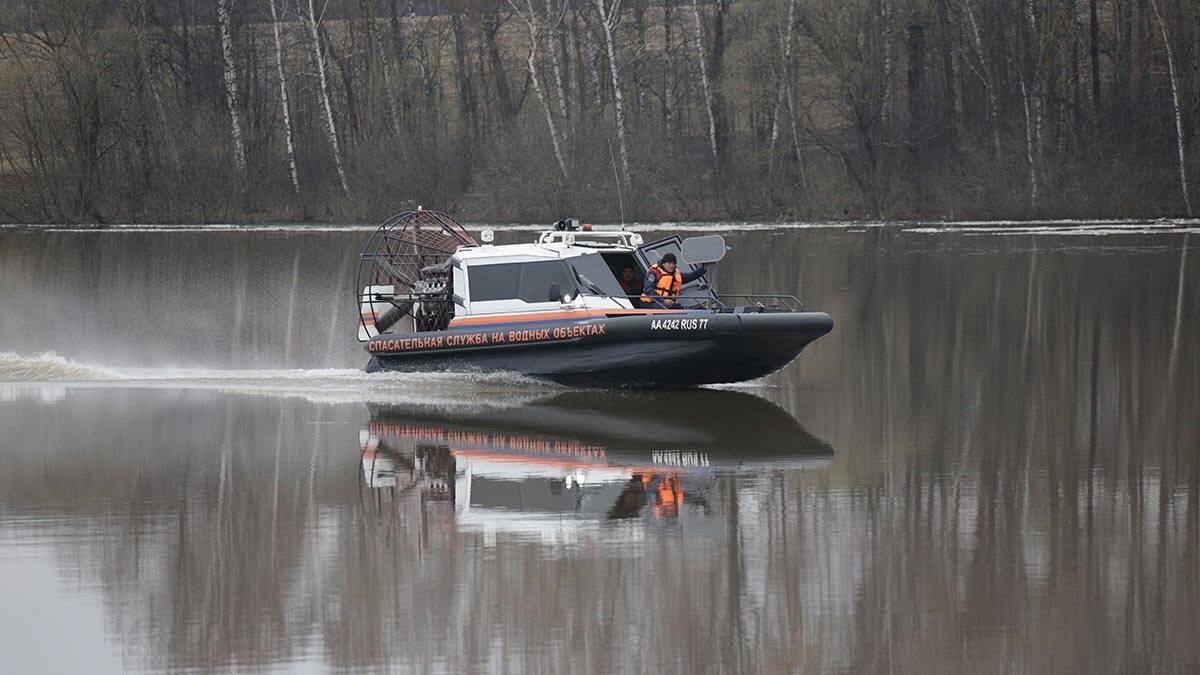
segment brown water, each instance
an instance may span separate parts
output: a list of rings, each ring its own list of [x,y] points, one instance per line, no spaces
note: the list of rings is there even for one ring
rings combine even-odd
[[[719,290],[789,292],[834,316],[837,326],[779,375],[736,389],[648,393],[574,392],[514,377],[359,374],[365,358],[353,338],[352,269],[362,231],[104,232],[0,230],[0,353],[0,380],[44,380],[0,385],[0,672],[165,669],[676,670],[1200,670],[1200,257],[1194,235],[1152,226],[1137,234],[1097,225],[1083,235],[1005,228],[983,233],[892,227],[748,229],[728,235],[734,249],[714,274]]]

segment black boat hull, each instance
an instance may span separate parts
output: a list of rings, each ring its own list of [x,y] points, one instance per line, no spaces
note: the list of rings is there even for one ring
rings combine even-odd
[[[412,371],[514,372],[573,386],[634,387],[677,386],[740,382],[761,377],[790,364],[809,343],[832,330],[833,321],[828,314],[817,312],[718,313],[681,311],[624,315],[602,315],[585,318],[477,325],[435,332],[400,335],[381,335],[367,344],[373,358],[367,370]]]

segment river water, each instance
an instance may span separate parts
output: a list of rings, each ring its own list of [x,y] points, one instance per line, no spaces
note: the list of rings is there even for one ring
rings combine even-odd
[[[0,229],[0,607],[0,670],[8,673],[170,669],[669,670],[1198,670],[1200,658],[1200,256],[1197,230],[1155,223],[722,227],[733,249],[712,275],[719,291],[792,293],[835,318],[835,329],[780,373],[749,385],[673,392],[578,392],[514,376],[362,374],[366,357],[354,339],[353,273],[363,228]],[[533,231],[500,231],[500,242],[527,240]]]

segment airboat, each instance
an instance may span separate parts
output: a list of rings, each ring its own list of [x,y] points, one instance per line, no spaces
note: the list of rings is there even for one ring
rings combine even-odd
[[[593,229],[573,219],[561,220],[530,243],[494,244],[494,232],[484,229],[478,243],[458,221],[444,213],[420,209],[387,219],[369,238],[361,255],[357,273],[359,321],[357,334],[370,356],[367,371],[422,371],[512,372],[574,386],[623,387],[665,387],[740,382],[766,376],[793,361],[806,346],[832,329],[833,319],[824,312],[805,311],[795,296],[717,293],[704,275],[683,285],[671,309],[648,307],[637,291],[647,273],[667,252],[675,255],[680,273],[720,262],[728,249],[722,236],[668,237],[646,244],[638,232]]]

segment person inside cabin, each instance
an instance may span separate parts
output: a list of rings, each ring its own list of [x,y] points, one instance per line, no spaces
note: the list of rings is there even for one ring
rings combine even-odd
[[[706,271],[702,265],[687,274],[679,272],[677,265],[677,259],[674,253],[665,253],[658,263],[651,266],[646,275],[643,286],[641,299],[643,306],[650,308],[667,309],[675,309],[680,308],[677,301],[680,292],[684,284],[688,283],[704,275]]]
[[[630,266],[625,266],[621,271],[619,278],[619,282],[624,294],[636,304],[638,303],[637,297],[641,291],[641,285],[638,281],[634,269]]]

